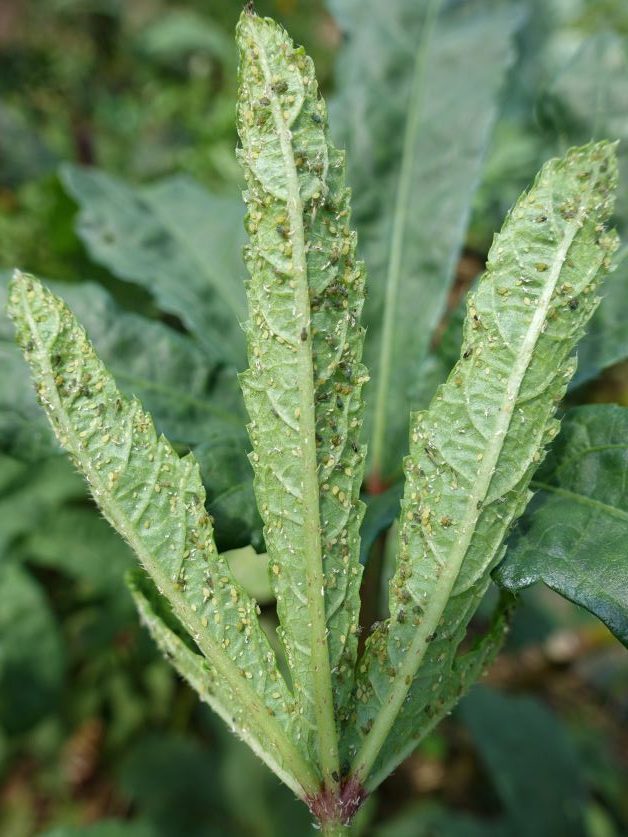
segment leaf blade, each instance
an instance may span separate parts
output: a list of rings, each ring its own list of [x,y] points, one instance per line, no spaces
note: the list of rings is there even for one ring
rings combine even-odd
[[[628,535],[628,497],[624,488],[628,471],[628,410],[614,405],[590,405],[570,410],[563,421],[561,434],[532,484],[537,493],[512,538],[505,559],[493,575],[499,584],[514,592],[541,580],[557,592],[584,607],[603,621],[624,645],[628,645],[628,576],[625,559],[625,546]]]
[[[527,503],[529,482],[546,444],[558,433],[554,411],[575,368],[570,355],[596,305],[595,289],[608,267],[617,239],[603,230],[611,211],[617,175],[614,147],[606,142],[571,150],[564,158],[548,161],[531,190],[519,199],[490,250],[487,272],[469,299],[462,355],[446,383],[439,389],[428,411],[413,416],[409,457],[405,460],[406,482],[401,516],[397,570],[390,586],[390,621],[370,638],[360,669],[364,675],[359,687],[367,700],[356,702],[357,730],[368,730],[359,745],[353,769],[362,781],[379,759],[387,757],[385,740],[393,727],[411,728],[414,702],[405,697],[420,682],[424,658],[435,638],[453,640],[465,629],[489,583],[489,574],[503,554],[502,544],[509,525],[521,515]],[[437,677],[441,670],[436,665],[430,674]]]
[[[47,412],[57,436],[85,477],[104,516],[129,544],[215,671],[214,684],[221,689],[243,735],[252,730],[256,737],[266,739],[270,760],[277,760],[307,789],[316,786],[316,780],[285,733],[292,723],[290,694],[276,667],[276,661],[257,620],[255,603],[235,584],[225,560],[217,553],[210,519],[204,509],[204,492],[197,465],[191,456],[180,459],[163,436],[158,438],[151,420],[136,401],[124,399],[73,316],[64,304],[33,278],[16,272],[10,288],[9,311],[15,323],[19,342],[30,365],[40,400]]]
[[[251,277],[247,289],[250,319],[246,327],[250,368],[241,378],[250,424],[256,487],[288,661],[304,720],[304,734],[323,763],[330,788],[339,782],[334,707],[338,713],[350,693],[357,641],[359,579],[359,525],[363,510],[359,497],[363,458],[359,442],[362,409],[361,388],[365,375],[361,362],[362,332],[358,324],[363,300],[363,268],[354,262],[355,236],[349,229],[348,191],[345,187],[343,157],[328,141],[324,103],[319,98],[313,63],[274,22],[244,13],[238,31],[241,58],[238,127],[242,145],[241,158],[247,179],[248,229],[252,242],[246,258]]]
[[[407,448],[407,416],[412,404],[410,389],[446,302],[488,140],[496,114],[498,91],[512,59],[512,37],[521,19],[516,11],[475,3],[459,9],[439,0],[421,3],[398,0],[385,4],[369,0],[358,5],[339,64],[337,76],[340,91],[334,114],[341,127],[338,135],[347,149],[360,243],[371,279],[365,309],[367,332],[364,358],[374,380],[367,403],[366,426],[369,443],[369,470],[384,477],[393,477]],[[470,53],[476,57],[472,63],[465,59]]]

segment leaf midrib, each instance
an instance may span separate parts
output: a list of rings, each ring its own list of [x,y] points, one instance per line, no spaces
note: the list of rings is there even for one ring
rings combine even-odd
[[[599,500],[555,485],[534,480],[531,484],[531,487],[571,500],[576,503],[599,511],[607,515],[618,519],[625,523],[628,523],[628,512]],[[616,446],[618,447],[625,448],[625,446]]]

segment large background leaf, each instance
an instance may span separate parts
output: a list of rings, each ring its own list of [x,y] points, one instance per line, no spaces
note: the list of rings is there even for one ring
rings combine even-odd
[[[240,366],[244,364],[244,338],[239,325],[246,313],[241,252],[244,239],[242,220],[244,212],[239,197],[220,197],[210,193],[189,178],[175,177],[148,186],[135,189],[100,171],[67,166],[62,171],[63,183],[81,207],[78,230],[93,259],[104,265],[118,278],[140,284],[153,294],[161,309],[176,315],[196,336],[214,362],[221,360]]]
[[[355,197],[354,210],[361,251],[367,262],[370,282],[364,318],[368,329],[364,356],[373,381],[367,390],[367,423],[372,468],[387,475],[399,471],[407,442],[410,390],[434,329],[445,307],[489,136],[497,111],[497,96],[513,54],[511,40],[520,18],[512,8],[490,8],[484,3],[451,3],[365,0],[348,17],[346,8],[339,14],[347,27],[348,41],[338,63],[338,98],[332,114],[332,128],[347,151],[349,180]]]
[[[498,582],[513,592],[541,580],[550,587],[598,616],[628,646],[628,566],[626,548],[628,541],[628,409],[610,405],[577,407],[569,412],[563,422],[562,430],[532,485],[536,494],[510,542],[506,558],[495,574]]]
[[[529,698],[514,698],[483,688],[477,688],[461,703],[461,713],[481,758],[487,768],[508,815],[507,833],[513,837],[556,837],[561,834],[581,837],[585,836],[584,813],[586,798],[583,775],[575,748],[557,720],[539,703]]]

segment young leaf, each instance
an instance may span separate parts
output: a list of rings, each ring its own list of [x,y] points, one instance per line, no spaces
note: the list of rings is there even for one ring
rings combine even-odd
[[[338,117],[339,137],[347,152],[361,249],[371,277],[365,311],[366,332],[365,359],[373,380],[367,399],[366,425],[368,430],[370,471],[388,478],[398,472],[407,445],[407,418],[411,403],[409,392],[445,305],[497,107],[498,92],[513,56],[512,39],[521,17],[513,8],[494,8],[495,4],[405,0],[363,0],[355,9],[347,45],[341,54],[337,75],[340,92],[334,115]]]
[[[617,239],[603,230],[611,212],[617,173],[613,145],[600,143],[573,150],[545,165],[531,190],[519,199],[490,250],[487,272],[469,299],[461,358],[427,411],[412,416],[410,453],[405,462],[406,483],[401,513],[397,568],[390,586],[390,620],[370,637],[360,665],[355,707],[354,775],[363,782],[371,772],[378,774],[382,764],[394,763],[420,712],[449,664],[452,646],[457,645],[489,582],[489,574],[501,556],[505,534],[528,502],[528,484],[548,441],[557,434],[558,424],[552,417],[575,367],[570,355],[597,303],[596,287],[609,265]],[[440,658],[431,652],[435,644],[444,646]]]
[[[517,591],[541,580],[550,587],[598,616],[624,644],[628,646],[628,568],[626,560],[626,544],[628,540],[628,409],[612,405],[592,405],[572,409],[565,417],[560,435],[532,483],[536,493],[509,546],[506,558],[495,573],[496,580],[509,590]]]
[[[36,390],[59,440],[85,478],[104,516],[131,546],[161,592],[170,603],[177,618],[194,639],[212,671],[212,686],[219,701],[229,707],[236,730],[259,752],[262,748],[272,769],[277,765],[309,794],[318,783],[287,734],[294,727],[291,696],[277,669],[275,658],[258,623],[255,604],[234,581],[226,561],[216,551],[211,522],[204,508],[205,494],[196,463],[190,455],[180,459],[163,436],[157,437],[152,421],[135,399],[125,400],[68,308],[33,278],[16,272],[10,289],[9,312],[16,325],[17,336],[33,374]]]
[[[355,259],[355,235],[350,231],[348,193],[344,183],[344,158],[327,140],[325,105],[319,97],[313,65],[302,49],[295,49],[286,32],[273,22],[245,12],[237,28],[241,59],[238,127],[242,145],[241,157],[247,180],[248,229],[252,240],[246,259],[252,277],[247,289],[250,317],[246,327],[250,366],[241,381],[249,414],[256,490],[270,561],[282,633],[296,695],[313,753],[318,753],[330,786],[336,785],[338,768],[334,706],[339,713],[350,693],[357,643],[360,571],[359,556],[359,527],[363,509],[359,497],[364,455],[359,443],[362,411],[361,388],[367,376],[360,360],[363,336],[359,321],[363,300],[364,268]]]
[[[240,252],[243,241],[241,224],[242,210],[240,202],[234,198],[212,195],[188,178],[173,177],[149,186],[133,189],[103,172],[66,165],[62,170],[62,179],[67,190],[81,207],[77,230],[93,259],[109,268],[116,277],[139,284],[153,294],[161,309],[179,317],[204,347],[213,361],[221,360],[241,368],[244,360],[244,344],[239,323],[245,313],[245,305]]]

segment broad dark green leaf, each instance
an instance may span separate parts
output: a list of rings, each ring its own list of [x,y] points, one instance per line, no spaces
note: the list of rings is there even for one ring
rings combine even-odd
[[[29,562],[56,569],[84,583],[88,589],[103,590],[122,588],[125,572],[134,564],[131,551],[102,517],[91,506],[66,506],[39,518],[32,532],[21,543],[21,552]]]
[[[133,188],[101,171],[67,166],[62,169],[63,184],[80,206],[78,232],[93,259],[108,268],[117,278],[137,283],[152,293],[162,310],[177,315],[205,348],[212,362],[221,361],[240,367],[244,364],[244,337],[239,325],[246,313],[241,252],[244,241],[242,205],[237,198],[217,196],[206,191],[201,185],[186,177],[173,177],[149,186]]]
[[[572,409],[563,421],[561,432],[532,484],[536,494],[510,542],[506,557],[495,574],[496,580],[507,589],[515,591],[540,581],[598,616],[628,646],[628,563],[627,559],[628,529],[628,409],[612,405],[592,405]]]
[[[406,0],[366,0],[347,9],[341,1],[332,3],[347,31],[347,43],[340,56],[337,74],[338,97],[331,120],[340,144],[346,146],[360,248],[369,268],[369,290],[365,310],[366,331],[365,358],[372,379],[367,398],[367,427],[372,471],[388,476],[400,470],[402,453],[407,449],[410,392],[434,328],[442,315],[463,238],[473,196],[496,112],[499,90],[513,56],[512,37],[520,19],[516,9],[483,2],[464,3]]]
[[[390,527],[399,514],[401,500],[403,493],[403,482],[398,482],[383,493],[366,498],[366,509],[360,532],[360,559],[362,564],[366,563],[371,547],[379,535]]]
[[[23,568],[5,559],[0,564],[0,724],[11,733],[22,733],[54,708],[60,692],[64,667],[64,652],[57,625],[42,590]]]
[[[530,698],[509,697],[484,688],[477,688],[461,703],[461,714],[508,815],[508,834],[514,837],[556,837],[560,835],[584,837],[584,809],[586,802],[586,792],[577,753],[562,726],[541,704]]]
[[[50,513],[57,514],[61,506],[66,502],[83,498],[85,493],[83,482],[67,461],[58,457],[46,459],[39,463],[28,464],[0,452],[0,469],[2,473],[0,480],[0,561],[9,551],[9,547],[14,539],[32,531],[37,527],[45,516]]]
[[[423,804],[396,817],[375,829],[372,837],[513,837],[508,825],[501,820],[486,820],[432,804]]]

